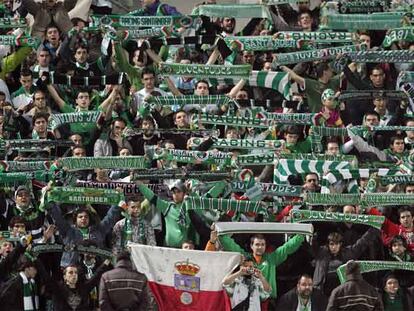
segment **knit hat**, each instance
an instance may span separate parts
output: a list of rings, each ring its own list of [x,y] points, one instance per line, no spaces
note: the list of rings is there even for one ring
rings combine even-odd
[[[331,99],[334,99],[335,95],[335,94],[334,90],[330,89],[326,89],[322,94],[321,98],[322,100],[323,101]]]
[[[15,193],[15,197],[17,197],[18,193],[21,191],[26,191],[30,196],[30,191],[28,187],[24,185],[20,185],[16,190]]]

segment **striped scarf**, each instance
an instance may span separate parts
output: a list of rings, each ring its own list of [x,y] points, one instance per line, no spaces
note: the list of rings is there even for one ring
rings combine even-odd
[[[272,21],[271,15],[267,6],[266,5],[252,4],[245,4],[247,5],[240,4],[236,5],[232,4],[225,4],[221,5],[214,4],[210,5],[202,5],[198,6],[193,10],[192,15],[202,15],[210,17],[223,17],[246,18],[264,18]]]
[[[220,235],[235,233],[268,233],[291,234],[298,234],[313,235],[313,227],[311,224],[279,223],[266,223],[244,222],[215,222],[215,228],[219,236]]]
[[[284,72],[270,71],[252,71],[248,79],[246,84],[250,86],[259,87],[270,88],[277,91],[282,94],[286,98],[290,98],[290,95],[297,89],[297,85],[290,82],[288,74]],[[227,78],[220,78],[212,77],[208,79],[212,85],[216,86],[220,83],[224,83],[228,85],[236,85],[239,81],[239,79]]]
[[[19,275],[21,277],[23,284],[23,297],[24,311],[35,311],[40,310],[39,307],[39,298],[37,295],[37,290],[35,281],[32,279],[28,279],[24,272],[20,272]]]

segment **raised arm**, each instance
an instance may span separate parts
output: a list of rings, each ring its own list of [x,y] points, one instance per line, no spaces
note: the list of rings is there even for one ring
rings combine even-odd
[[[290,255],[297,251],[303,242],[304,240],[304,236],[302,235],[295,235],[295,236],[279,247],[272,253],[270,255],[269,261],[274,263],[277,266],[284,262],[287,258]]]
[[[49,84],[48,83],[47,88],[48,90],[50,95],[55,102],[58,106],[61,111],[63,111],[65,104],[65,102],[60,96],[53,85]]]
[[[297,74],[291,69],[286,66],[281,66],[280,68],[285,72],[289,74],[289,79],[291,79],[293,80],[300,85],[301,88],[304,88],[305,86],[305,79]]]

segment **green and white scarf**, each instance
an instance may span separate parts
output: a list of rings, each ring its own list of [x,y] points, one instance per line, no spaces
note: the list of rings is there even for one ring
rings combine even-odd
[[[0,161],[0,172],[18,172],[31,171],[48,170],[51,164],[47,161]]]
[[[24,18],[16,18],[18,19],[11,17],[2,17],[4,18],[0,18],[0,28],[8,29],[15,28],[23,28],[28,27],[27,20]]]
[[[370,30],[384,30],[402,27],[406,22],[403,16],[398,14],[390,13],[381,14],[383,13],[374,13],[372,14],[330,14],[321,18],[320,30],[330,29],[339,30],[343,30],[352,31],[361,29]]]
[[[146,100],[148,103],[163,106],[173,106],[196,105],[200,105],[204,106],[211,105],[227,105],[236,101],[228,96],[222,95],[209,95],[205,96],[191,95],[187,95],[185,96],[149,96]]]
[[[346,53],[346,57],[355,62],[366,62],[387,63],[414,63],[414,51],[404,50],[393,50],[379,51],[375,51],[369,50],[371,51],[366,51],[352,52]]]
[[[273,89],[277,91],[282,94],[285,98],[289,98],[294,90],[297,89],[297,84],[289,82],[289,76],[286,72],[268,71],[252,71],[248,79],[246,84],[250,86],[269,88]],[[235,78],[218,78],[212,77],[208,79],[212,85],[216,86],[220,83],[224,83],[228,85],[235,85],[240,81]]]
[[[48,129],[52,130],[52,131],[65,124],[82,123],[96,123],[98,120],[101,114],[101,112],[97,111],[89,111],[87,112],[64,113],[58,114],[53,114],[50,116]]]
[[[225,77],[240,78],[248,78],[251,72],[251,65],[235,65],[231,66],[215,65],[189,64],[167,63],[159,63],[159,68],[158,73],[162,76],[187,76],[203,78],[216,77],[220,77],[227,78]]]
[[[381,184],[385,185],[394,184],[414,184],[414,176],[410,175],[392,175],[390,176],[384,176],[380,178]]]
[[[62,146],[69,147],[74,145],[74,142],[69,140],[54,140],[32,139],[24,139],[20,140],[16,139],[14,140],[0,140],[0,149],[11,150],[33,150],[42,149],[46,147],[51,147]]]
[[[116,36],[121,38],[121,40],[126,40],[126,41],[146,38],[161,37],[167,36],[168,34],[172,33],[173,29],[171,27],[167,27],[163,26],[165,27],[159,27],[144,29],[131,29],[123,31],[119,32],[121,33],[116,34]]]
[[[249,139],[216,139],[213,144],[210,148],[215,149],[238,149],[245,150],[268,149],[272,149],[270,150],[281,149],[283,140],[271,140]],[[204,140],[201,138],[193,138],[191,147],[194,148],[199,146]]]
[[[323,59],[326,60],[331,59],[335,59],[338,54],[343,54],[358,51],[361,49],[364,49],[365,45],[349,45],[347,46],[337,47],[333,47],[316,50],[312,50],[296,52],[288,53],[278,53],[273,63],[278,66],[291,64],[295,64],[299,62],[307,62],[319,60]]]
[[[367,225],[381,230],[382,225],[385,220],[384,216],[369,215],[359,214],[347,214],[339,213],[325,212],[313,210],[293,210],[291,216],[291,221],[295,223],[306,222],[337,222],[359,224]]]
[[[198,115],[197,120],[203,124],[223,125],[230,126],[242,127],[261,128],[268,128],[274,124],[274,122],[270,120],[266,120],[258,118],[246,117],[241,117],[233,115],[217,115],[206,113],[202,113]]]
[[[257,201],[232,200],[226,199],[209,198],[199,197],[187,196],[184,201],[185,208],[188,210],[216,210],[224,212],[227,212],[231,211],[244,213],[249,212],[267,214],[267,206],[263,202]]]
[[[240,222],[215,222],[215,228],[219,236],[220,235],[236,233],[249,233],[251,234],[260,233],[267,234],[265,233],[292,234],[300,234],[312,236],[313,234],[313,226],[310,224],[280,223],[268,222],[270,223]]]
[[[255,185],[259,187],[263,195],[282,196],[300,196],[303,190],[303,187],[298,186],[284,185],[268,183],[255,183]],[[245,192],[250,189],[249,185],[243,182],[237,181],[233,181],[230,185],[232,192]]]
[[[150,159],[155,160],[159,160],[174,161],[180,163],[198,164],[211,165],[222,165],[229,166],[231,165],[232,153],[225,152],[207,151],[191,151],[174,149],[170,149],[162,148],[155,146],[145,146],[146,154]]]
[[[28,46],[30,47],[37,48],[40,44],[41,43],[39,38],[27,36],[23,36],[5,35],[0,35],[0,45],[13,46]]]
[[[339,13],[345,14],[366,13],[381,12],[388,11],[388,6],[385,0],[372,0],[368,1],[364,0],[346,0],[338,3],[339,5]]]
[[[117,191],[110,189],[84,188],[64,187],[54,187],[47,193],[46,202],[54,202],[72,204],[97,204],[114,205],[118,205],[120,201],[124,199],[124,195]]]
[[[40,310],[39,307],[39,298],[37,294],[37,287],[35,282],[34,279],[28,279],[24,272],[20,272],[19,275],[21,277],[23,284],[23,299],[24,311],[33,311]]]
[[[293,40],[297,41],[302,40],[307,41],[311,41],[323,43],[327,42],[332,43],[341,43],[352,42],[356,40],[356,36],[354,33],[344,32],[305,32],[293,31],[289,32],[285,31],[277,32],[278,39],[285,40]]]
[[[369,272],[387,270],[399,270],[414,271],[414,266],[412,262],[385,261],[355,261],[360,265],[360,269],[361,273],[365,273]],[[344,283],[346,280],[346,273],[345,275],[346,264],[342,264],[337,270],[337,274],[341,283]]]
[[[414,71],[401,71],[398,78],[399,83],[414,83]]]
[[[271,36],[246,36],[234,37],[225,37],[224,40],[228,47],[233,50],[240,51],[274,51],[283,48],[292,48],[296,49],[301,48],[301,42],[297,40],[281,39],[275,39]]]
[[[311,113],[275,113],[263,112],[259,112],[260,117],[265,118],[265,119],[274,121],[278,124],[295,124],[308,125],[312,124],[312,121],[315,114]]]
[[[4,240],[12,242],[19,242],[21,241],[21,237],[17,237],[13,236],[13,233],[9,231],[0,231],[0,240]]]
[[[22,182],[23,183],[33,180],[33,179],[41,181],[48,181],[55,177],[56,177],[55,174],[44,169],[43,170],[35,171],[27,172],[29,171],[22,172],[0,173],[0,183]]]
[[[408,96],[403,91],[393,90],[381,91],[375,90],[369,91],[371,90],[366,90],[362,91],[358,90],[352,90],[348,91],[342,91],[338,99],[340,101],[353,100],[372,99],[380,97],[382,98],[386,98],[389,100],[397,100],[399,101],[404,100],[408,100]]]
[[[149,167],[149,162],[145,157],[141,156],[130,156],[126,157],[100,157],[64,158],[59,159],[55,163],[56,168],[65,168],[69,170],[80,170],[100,168],[103,169],[143,169]]]
[[[384,48],[385,47],[389,47],[394,43],[400,41],[414,42],[414,27],[400,27],[402,28],[397,28],[389,30],[386,35],[382,44]]]
[[[80,253],[96,255],[105,258],[112,258],[113,256],[112,252],[109,250],[98,248],[94,246],[89,246],[89,247],[81,245],[69,244],[65,245],[57,244],[38,244],[33,246],[31,250],[34,255],[37,256],[42,253],[58,252],[57,253],[68,251],[75,251]]]
[[[233,163],[233,167],[238,167],[240,168],[246,166],[255,166],[260,165],[258,166],[267,165],[273,165],[276,157],[274,153],[259,153],[261,154],[242,155],[238,155],[236,160]]]
[[[186,171],[182,169],[165,169],[161,170],[157,169],[148,169],[146,170],[142,170],[134,171],[133,174],[132,180],[151,180],[174,179],[196,179],[204,181],[213,180],[221,180],[231,178],[234,176],[234,172],[228,171],[218,171],[214,172],[208,171]]]
[[[213,4],[211,5],[202,5],[198,6],[193,10],[192,15],[202,15],[210,17],[223,17],[246,18],[265,18],[272,21],[271,15],[267,6],[265,5],[245,4],[247,5],[240,4],[236,5],[232,4],[223,4],[221,5]]]

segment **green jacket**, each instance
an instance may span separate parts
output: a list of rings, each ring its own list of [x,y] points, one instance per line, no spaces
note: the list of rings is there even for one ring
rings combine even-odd
[[[290,254],[292,254],[298,250],[304,240],[304,235],[295,235],[295,236],[271,253],[267,253],[263,254],[262,259],[260,263],[255,263],[255,266],[260,269],[264,276],[271,286],[272,290],[271,295],[272,299],[277,297],[276,272],[276,267],[283,263],[287,259]],[[242,254],[246,257],[249,254],[237,244],[231,237],[225,235],[219,237],[221,244],[226,251],[238,252]]]

